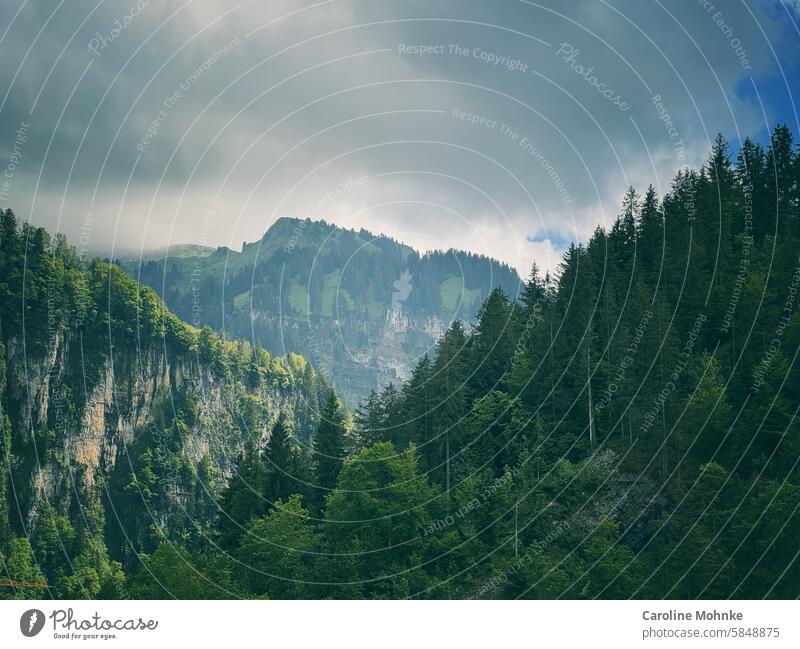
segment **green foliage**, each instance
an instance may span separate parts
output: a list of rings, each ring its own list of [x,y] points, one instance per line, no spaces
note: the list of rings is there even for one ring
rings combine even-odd
[[[291,471],[292,455],[289,424],[284,414],[280,414],[272,429],[264,454],[266,463],[265,472],[265,486],[268,502],[273,503],[279,500],[284,500],[290,495],[295,484]]]
[[[364,450],[344,463],[336,488],[328,499],[325,520],[326,547],[335,555],[326,560],[335,576],[336,555],[353,556],[356,562],[353,570],[346,562],[347,574],[337,573],[343,583],[361,581],[362,596],[395,598],[410,596],[426,585],[428,580],[421,566],[425,545],[418,533],[430,523],[428,509],[437,493],[417,471],[418,457],[413,447],[399,455],[390,443],[382,443]]]
[[[747,140],[733,164],[723,138],[716,138],[706,165],[698,171],[682,170],[660,201],[653,188],[626,191],[619,216],[608,230],[598,227],[588,241],[569,246],[557,275],[541,277],[535,265],[519,301],[490,286],[470,328],[455,318],[430,354],[420,356],[407,382],[370,392],[352,422],[330,385],[299,355],[281,357],[182,323],[117,267],[96,261],[82,270],[65,243],[0,213],[3,422],[0,551],[9,579],[46,580],[53,597],[109,597],[630,598],[796,598],[800,485],[798,420],[800,318],[797,314],[800,161],[787,128],[777,127],[767,150]],[[64,432],[48,421],[31,429],[7,380],[17,370],[6,356],[24,332],[27,344],[39,354],[81,336],[90,389],[105,373],[108,361],[144,343],[165,345],[171,358],[191,356],[226,388],[224,412],[213,419],[212,442],[200,461],[188,452],[193,432],[209,424],[200,392],[180,388],[153,394],[151,417],[127,450],[128,465],[92,482],[75,477],[61,453]],[[308,283],[307,308],[324,319],[334,312],[333,282],[352,282],[341,305],[368,313],[380,297],[370,280],[350,280],[339,263],[318,284]],[[31,483],[38,452],[47,460],[47,470],[79,496],[36,508],[28,540],[9,506],[9,484],[23,502],[36,502]],[[441,254],[415,266],[421,302],[453,298],[436,278],[455,276]],[[390,275],[401,267],[384,269],[380,251],[395,244],[325,228],[323,232],[362,246],[375,258],[361,269]],[[265,239],[268,251],[296,276],[292,254]],[[65,398],[75,419],[82,411],[75,380]],[[320,234],[311,222],[297,235],[303,249]],[[275,305],[255,286],[248,299],[264,308]],[[219,271],[226,258],[218,252],[207,256],[207,268]],[[24,280],[17,267],[24,252],[32,265]],[[276,231],[284,243],[295,235],[283,222]],[[43,595],[26,588],[4,595]],[[254,268],[238,260],[245,280]],[[113,501],[116,527],[105,519]],[[19,309],[23,289],[33,299]],[[224,292],[239,297],[248,287]]]
[[[152,555],[144,555],[140,557],[141,565],[125,584],[126,598],[137,599],[174,599],[189,600],[212,599],[232,599],[241,595],[231,579],[229,562],[224,557],[217,554],[213,556],[189,550],[168,542],[163,542]]]
[[[378,389],[378,371],[345,362],[350,350],[378,352],[387,311],[400,303],[405,314],[420,322],[432,317],[472,319],[485,298],[499,285],[514,296],[521,283],[514,269],[493,259],[461,251],[435,251],[422,255],[397,241],[362,230],[346,230],[322,221],[279,218],[258,242],[244,244],[240,253],[223,247],[211,253],[199,249],[194,256],[171,250],[167,259],[162,251],[150,259],[123,261],[124,268],[147,286],[154,288],[182,319],[219,330],[224,329],[228,335],[254,341],[273,352],[296,351],[330,373],[339,387],[340,395],[348,404],[367,395],[371,388]],[[413,358],[435,342],[416,324],[405,342],[405,350]]]
[[[332,390],[320,415],[320,423],[314,439],[313,454],[315,487],[311,494],[314,505],[315,511],[321,512],[324,500],[335,485],[341,467],[345,456],[345,416],[342,406]]]
[[[319,532],[309,518],[308,511],[302,507],[300,495],[294,494],[284,501],[277,501],[268,514],[254,519],[243,538],[237,554],[244,567],[242,580],[250,594],[261,597],[266,595],[271,599],[290,599],[301,598],[314,592],[309,586],[315,580],[314,565],[320,545]]]
[[[212,536],[226,469],[243,446],[257,443],[277,401],[284,405],[298,438],[307,441],[317,424],[319,391],[329,389],[328,381],[296,353],[281,359],[244,342],[226,340],[209,328],[198,330],[170,313],[155,292],[132,279],[118,265],[79,256],[62,235],[51,238],[45,230],[18,223],[11,210],[0,210],[0,539],[0,553],[24,573],[39,570],[53,597],[72,598],[122,597],[123,565],[128,572],[138,566],[137,552],[154,553],[166,537],[198,549]],[[244,514],[243,525],[265,509],[257,507]],[[29,567],[21,542],[26,536],[31,548]],[[303,465],[292,451],[290,462]]]
[[[0,557],[2,561],[4,577],[21,584],[46,584],[44,577],[39,567],[34,560],[29,540],[25,538],[12,537],[9,542],[7,552],[0,552]],[[36,587],[10,586],[8,587],[0,587],[0,599],[12,599],[16,600],[35,599],[47,597],[49,591]]]
[[[249,444],[240,456],[236,466],[236,473],[231,479],[222,497],[220,504],[220,514],[218,523],[222,548],[234,549],[252,518],[266,511],[267,503],[264,495],[266,478],[265,467],[255,448]]]

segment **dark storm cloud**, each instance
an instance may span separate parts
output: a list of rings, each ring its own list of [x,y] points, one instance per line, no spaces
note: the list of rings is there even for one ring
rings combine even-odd
[[[17,160],[5,200],[23,216],[74,235],[91,219],[93,246],[105,250],[178,242],[203,240],[235,246],[258,237],[278,215],[309,216],[390,233],[421,247],[463,247],[498,256],[524,269],[535,255],[551,267],[564,240],[580,238],[616,214],[616,202],[627,184],[659,183],[664,191],[677,167],[702,161],[709,139],[720,130],[733,141],[766,128],[751,85],[779,73],[774,54],[787,66],[793,53],[784,9],[775,3],[703,2],[497,2],[296,2],[118,2],[3,3],[1,92],[7,95],[0,111],[0,160]],[[17,131],[28,123],[23,143]]]

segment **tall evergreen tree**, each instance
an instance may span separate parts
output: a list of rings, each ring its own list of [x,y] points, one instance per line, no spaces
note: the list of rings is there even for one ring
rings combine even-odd
[[[638,227],[639,233],[639,246],[637,252],[637,266],[641,267],[648,283],[655,288],[662,268],[664,239],[664,225],[657,195],[654,186],[650,185],[643,199],[639,215]]]
[[[320,512],[324,505],[324,500],[334,487],[345,456],[345,416],[340,401],[332,390],[320,414],[320,422],[313,442],[314,474],[316,485],[313,496],[316,511]]]
[[[266,498],[269,506],[280,500],[285,500],[293,491],[294,482],[291,472],[292,452],[290,434],[290,424],[285,414],[281,413],[274,424],[264,453],[265,467],[265,482]]]
[[[460,321],[456,320],[445,333],[437,345],[435,362],[433,366],[430,387],[433,398],[433,422],[432,438],[418,441],[422,453],[424,470],[442,485],[449,495],[451,480],[451,460],[462,442],[459,422],[468,405],[468,360],[467,337]]]
[[[517,318],[513,316],[514,308],[520,308],[517,303],[512,304],[501,288],[496,288],[490,294],[479,310],[477,323],[470,337],[473,374],[470,380],[473,396],[481,396],[500,386],[501,380],[510,367],[514,349],[519,331]]]
[[[246,527],[254,516],[261,514],[267,509],[264,494],[266,477],[262,460],[253,444],[248,444],[240,455],[236,467],[236,473],[230,481],[221,498],[218,525],[222,547],[231,551],[235,548]]]

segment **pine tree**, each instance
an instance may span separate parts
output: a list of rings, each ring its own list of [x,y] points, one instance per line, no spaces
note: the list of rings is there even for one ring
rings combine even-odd
[[[264,466],[262,461],[253,445],[247,445],[237,461],[236,472],[223,494],[220,504],[220,510],[218,522],[222,547],[229,550],[234,549],[250,520],[265,511],[266,505],[263,494],[265,489],[265,475]]]
[[[520,296],[520,300],[524,308],[521,312],[524,320],[542,307],[542,301],[545,297],[546,291],[545,285],[540,273],[540,269],[535,261],[532,266],[528,281],[525,284]]]
[[[769,216],[774,227],[777,222],[777,231],[785,235],[795,233],[791,226],[790,209],[794,190],[793,185],[794,158],[793,151],[793,135],[785,124],[776,127],[771,135],[769,148],[766,157],[768,172],[770,180],[768,184]]]
[[[420,442],[420,448],[423,459],[422,465],[432,478],[444,486],[445,492],[449,494],[451,481],[451,460],[461,443],[461,435],[459,422],[467,408],[468,400],[467,380],[468,376],[467,339],[462,323],[456,319],[437,344],[435,361],[430,382],[430,387],[433,398],[433,433],[431,438]]]
[[[737,158],[734,173],[742,193],[742,209],[748,220],[741,225],[735,232],[744,231],[748,225],[753,229],[750,233],[758,243],[770,231],[768,205],[768,174],[766,162],[766,155],[762,146],[747,138],[742,145]]]
[[[412,596],[430,585],[431,578],[419,567],[420,559],[426,551],[426,544],[419,533],[431,523],[429,509],[436,500],[437,492],[417,470],[417,456],[412,446],[406,453],[398,454],[390,443],[382,443],[362,451],[344,464],[337,487],[329,498],[324,533],[335,565],[331,581],[340,581],[344,584],[361,581],[366,592],[361,596],[398,598]],[[359,553],[351,565],[343,563],[355,552]],[[374,485],[373,490],[363,490],[364,484]]]
[[[512,304],[501,288],[495,288],[490,294],[481,307],[478,313],[478,321],[470,337],[472,375],[470,381],[473,396],[478,397],[486,394],[493,389],[499,388],[501,380],[510,367],[514,349],[518,336],[517,318],[512,316],[513,312]]]
[[[281,413],[273,426],[264,454],[266,476],[265,481],[266,500],[270,506],[277,501],[286,499],[292,493],[293,481],[291,473],[291,463],[292,457],[290,425],[285,413]]]
[[[247,534],[243,538],[237,555],[246,567],[242,576],[248,592],[257,596],[267,596],[272,599],[291,598],[295,599],[314,594],[306,592],[308,582],[313,580],[313,564],[319,545],[319,534],[311,522],[308,511],[302,507],[300,495],[294,495],[284,501],[279,501],[267,515],[258,517],[252,521]]]
[[[320,512],[323,507],[325,498],[335,486],[338,475],[344,460],[345,450],[345,419],[342,407],[335,393],[331,391],[320,415],[320,422],[313,443],[313,453],[315,472],[315,487],[313,497],[316,511]]]
[[[658,198],[654,186],[650,185],[644,197],[639,214],[638,231],[639,240],[636,263],[638,267],[642,268],[646,280],[655,292],[660,277],[661,267],[663,261],[664,231],[664,222],[660,211]]]
[[[359,439],[362,448],[366,448],[382,440],[384,436],[383,423],[384,417],[380,397],[378,393],[373,389],[355,413],[354,417],[356,429]]]
[[[610,258],[610,263],[615,265],[618,272],[625,276],[630,275],[633,268],[633,261],[636,250],[636,216],[639,210],[640,201],[639,196],[634,187],[629,187],[624,196],[622,206],[622,212],[613,225],[608,237],[608,242]]]
[[[429,356],[425,354],[417,363],[409,379],[403,387],[402,394],[402,410],[398,421],[401,425],[396,443],[397,450],[405,450],[410,443],[423,444],[431,438],[433,421],[432,413],[433,401],[431,382],[432,366]]]

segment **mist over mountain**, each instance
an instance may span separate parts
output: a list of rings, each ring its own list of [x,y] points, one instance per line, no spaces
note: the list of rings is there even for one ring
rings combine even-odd
[[[198,327],[208,325],[232,338],[243,338],[276,354],[297,352],[330,375],[344,401],[353,407],[371,391],[391,381],[405,379],[421,356],[433,351],[436,342],[455,318],[472,324],[480,306],[494,288],[501,287],[510,297],[518,295],[522,282],[514,269],[494,259],[459,250],[437,251],[422,254],[396,240],[361,229],[348,230],[323,222],[282,217],[276,221],[258,242],[244,243],[240,252],[221,247],[209,254],[206,248],[183,245],[120,263],[137,280],[155,289],[178,316]]]

